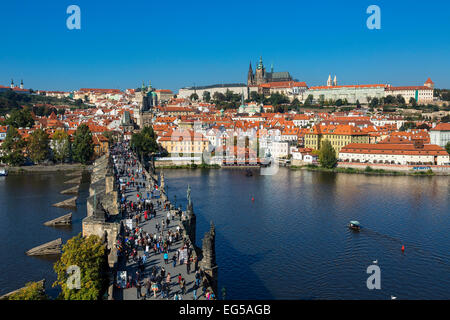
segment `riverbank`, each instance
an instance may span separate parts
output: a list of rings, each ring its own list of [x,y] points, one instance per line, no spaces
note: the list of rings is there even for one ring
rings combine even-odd
[[[442,176],[448,176],[450,173],[442,172],[435,172],[431,170],[423,171],[414,171],[416,172],[408,171],[400,171],[380,169],[374,169],[368,165],[365,169],[345,168],[341,168],[339,167],[331,169],[321,167],[312,165],[306,165],[304,166],[289,166],[293,170],[298,170],[317,171],[321,172],[344,173],[356,174],[375,175],[402,176],[433,176],[437,175]]]
[[[77,163],[78,164],[66,164],[44,165],[33,165],[27,166],[11,167],[7,167],[9,166],[4,167],[8,172],[8,174],[29,174],[44,173],[61,172],[65,172],[85,170],[89,170],[90,166],[85,165]]]

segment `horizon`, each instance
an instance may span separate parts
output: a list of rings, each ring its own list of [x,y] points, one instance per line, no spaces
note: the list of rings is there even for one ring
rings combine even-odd
[[[436,88],[450,88],[450,81],[444,70],[450,70],[450,43],[447,39],[450,26],[446,14],[450,8],[450,4],[445,2],[425,7],[418,1],[390,3],[386,1],[376,1],[381,10],[381,30],[368,30],[366,10],[374,1],[347,1],[345,7],[332,1],[318,4],[288,1],[282,1],[274,5],[267,1],[251,1],[243,3],[233,0],[224,4],[201,1],[194,3],[151,3],[140,0],[129,3],[78,0],[76,4],[81,8],[81,30],[69,30],[66,26],[67,8],[73,2],[52,0],[42,4],[29,1],[4,3],[0,16],[0,26],[6,31],[0,56],[0,85],[8,86],[12,78],[17,86],[23,80],[25,88],[36,90],[71,91],[83,88],[134,89],[151,80],[153,88],[170,89],[176,94],[180,88],[230,83],[246,83],[249,61],[254,71],[260,55],[268,72],[272,63],[275,71],[288,71],[293,78],[312,86],[324,85],[329,75],[337,75],[338,85],[375,84],[389,84],[395,86],[421,86],[429,77],[436,84]]]

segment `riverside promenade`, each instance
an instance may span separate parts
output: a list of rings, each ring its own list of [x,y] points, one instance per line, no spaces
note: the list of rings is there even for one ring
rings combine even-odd
[[[180,265],[178,259],[174,268],[172,258],[185,246],[185,240],[181,235],[178,240],[172,242],[168,249],[168,264],[164,260],[164,253],[154,250],[152,245],[146,255],[145,262],[140,263],[144,266],[140,268],[138,262],[131,257],[122,257],[118,270],[126,272],[128,282],[133,286],[117,290],[114,299],[121,300],[144,300],[167,299],[174,300],[176,294],[178,299],[187,300],[194,300],[195,271],[195,262],[190,262],[190,272],[188,273],[186,261]],[[135,206],[148,200],[146,207],[151,203],[156,216],[148,215],[148,221],[144,217],[144,210],[131,210],[127,208],[123,211],[122,221],[123,225],[127,225],[127,218],[132,218],[134,230],[138,226],[139,233],[157,238],[166,238],[170,231],[172,235],[180,231],[183,227],[181,214],[175,214],[175,210],[170,210],[170,203],[164,208],[164,200],[160,196],[161,186],[154,185],[154,181],[148,181],[143,173],[145,169],[130,151],[128,160],[120,159],[116,160],[115,164],[119,185],[125,186],[122,195],[122,203],[131,203]],[[196,294],[197,299],[205,299],[206,286],[202,285],[204,280],[200,277]],[[156,297],[151,289],[151,284],[156,285],[155,276],[152,283],[150,279],[153,271],[154,275],[160,275],[164,267],[163,275],[160,279]],[[167,282],[169,288],[167,296],[163,297],[161,284],[166,282],[170,273],[170,283]],[[137,258],[143,258],[145,246],[137,246]],[[179,275],[185,280],[185,292],[183,295],[179,282]],[[169,224],[163,228],[163,222],[169,217]],[[136,287],[136,281],[139,277],[141,289]],[[141,215],[140,223],[136,218],[137,213]],[[199,274],[201,274],[198,266]]]

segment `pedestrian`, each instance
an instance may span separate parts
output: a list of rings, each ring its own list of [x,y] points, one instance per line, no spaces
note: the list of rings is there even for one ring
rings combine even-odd
[[[198,260],[197,255],[194,259],[194,271],[197,272],[198,270]]]
[[[185,295],[186,292],[185,291],[186,289],[185,280],[186,279],[182,278],[180,283],[180,287],[181,289],[182,295]]]
[[[140,300],[141,298],[141,283],[138,279],[136,282],[136,283],[137,299]]]
[[[187,274],[190,274],[190,267],[191,269],[190,263],[190,259],[187,259],[186,262],[186,270]]]
[[[166,251],[164,254],[164,258],[165,264],[168,264],[168,254]]]
[[[151,286],[152,290],[154,294],[154,298],[157,298],[156,293],[158,291],[158,287],[157,283],[153,282]]]
[[[174,269],[176,267],[177,259],[175,253],[172,257],[173,267]]]
[[[194,284],[193,289],[193,300],[197,300],[197,291],[198,287],[197,284]]]

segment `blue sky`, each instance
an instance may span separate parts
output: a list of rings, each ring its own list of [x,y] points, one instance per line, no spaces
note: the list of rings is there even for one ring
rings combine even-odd
[[[71,90],[83,87],[112,88],[134,88],[151,79],[153,87],[176,90],[184,86],[239,82],[245,82],[250,60],[254,68],[261,54],[268,70],[273,62],[275,71],[289,71],[294,77],[311,85],[324,85],[329,74],[336,74],[340,84],[389,83],[393,85],[422,85],[429,76],[439,88],[450,88],[450,1],[385,1],[366,0],[318,1],[264,1],[233,0],[221,1],[173,1],[133,0],[129,1],[41,0],[23,0],[19,1],[3,1],[0,10],[0,27],[2,34],[0,45],[0,85],[9,85],[11,77],[18,83],[23,78],[27,88],[50,90]],[[66,26],[67,6],[77,4],[81,9],[81,30],[68,30]],[[381,30],[368,30],[366,8],[374,3],[381,8]]]

